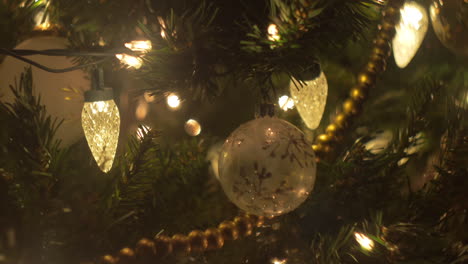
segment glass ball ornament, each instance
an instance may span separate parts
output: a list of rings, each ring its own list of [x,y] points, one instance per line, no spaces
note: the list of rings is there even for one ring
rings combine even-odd
[[[222,187],[229,199],[241,209],[251,214],[262,216],[276,216],[292,211],[305,201],[314,186],[316,174],[316,165],[315,156],[310,143],[306,141],[304,134],[297,127],[282,119],[267,116],[252,120],[240,126],[227,138],[221,150],[219,158],[219,177]]]
[[[430,9],[430,15],[434,31],[436,35],[445,47],[446,47],[456,54],[461,55],[468,56],[468,1],[464,0],[433,0]]]

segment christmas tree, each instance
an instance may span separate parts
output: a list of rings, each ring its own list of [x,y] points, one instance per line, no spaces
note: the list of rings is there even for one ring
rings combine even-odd
[[[217,0],[98,0],[80,1],[58,0],[1,0],[0,9],[0,263],[104,263],[108,264],[153,263],[299,264],[310,263],[468,263],[468,61],[468,2],[461,0],[268,0],[235,1]]]

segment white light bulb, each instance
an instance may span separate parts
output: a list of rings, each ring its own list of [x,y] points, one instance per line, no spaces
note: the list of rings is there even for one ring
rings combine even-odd
[[[420,46],[421,45],[427,31],[429,22],[427,13],[423,6],[415,2],[410,1],[405,3],[403,7],[400,11],[401,15],[400,23],[395,27],[396,33],[392,43],[395,61],[398,67],[403,68],[407,66],[415,55]]]
[[[147,40],[135,40],[128,43],[125,43],[125,47],[133,51],[146,53],[152,49],[152,45],[151,41]]]
[[[141,68],[142,64],[143,63],[141,58],[133,56],[126,54],[116,54],[116,58],[120,60],[121,63],[126,64],[128,68],[132,67],[136,69],[137,69]]]
[[[289,110],[294,108],[294,101],[293,99],[288,97],[287,95],[284,95],[279,98],[278,103],[281,109],[285,111]]]
[[[178,95],[174,93],[170,93],[167,97],[167,103],[170,108],[175,109],[179,108],[181,104],[181,103],[180,99]]]
[[[85,101],[82,113],[82,125],[90,150],[100,169],[104,172],[108,172],[112,167],[116,152],[120,129],[120,116],[118,108],[113,100],[86,102]]]
[[[268,27],[267,32],[268,30],[268,39],[271,41],[276,41],[280,40],[280,37],[278,29],[276,24],[270,24]]]
[[[369,251],[373,249],[374,245],[374,242],[369,238],[365,235],[361,233],[355,232],[354,235],[356,240],[360,245],[362,248]]]

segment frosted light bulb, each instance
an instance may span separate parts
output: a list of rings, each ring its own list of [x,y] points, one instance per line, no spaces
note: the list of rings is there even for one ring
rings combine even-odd
[[[395,61],[398,67],[403,68],[407,66],[415,55],[422,43],[427,31],[429,22],[427,13],[423,6],[415,2],[410,1],[405,3],[403,7],[400,11],[401,15],[400,23],[396,27],[396,35],[392,42]]]
[[[167,97],[167,103],[170,108],[175,109],[179,108],[181,103],[180,99],[177,94],[173,93],[170,93]]]
[[[356,241],[360,244],[362,248],[368,251],[372,250],[374,246],[374,242],[369,238],[365,235],[361,233],[355,232],[354,234]]]
[[[92,90],[85,93],[85,101],[82,113],[82,125],[86,139],[92,154],[97,164],[102,171],[107,173],[111,169],[116,153],[120,129],[120,114],[117,106],[112,98],[112,91],[96,90]]]
[[[294,108],[294,100],[290,98],[286,95],[284,95],[279,98],[278,103],[281,109],[285,111],[289,110]]]
[[[313,129],[317,128],[319,125],[323,115],[326,103],[328,91],[328,87],[327,80],[325,75],[322,71],[319,76],[312,80],[304,81],[305,85],[301,87],[301,83],[293,78],[290,84],[290,90],[291,96],[294,101],[296,107],[301,117],[308,128]]]
[[[126,54],[116,54],[116,58],[120,60],[120,62],[128,66],[127,67],[127,68],[131,68],[132,67],[136,69],[137,69],[141,68],[142,64],[142,59],[138,57],[133,56]]]
[[[135,40],[128,43],[125,43],[125,47],[133,51],[139,52],[143,52],[145,53],[151,50],[152,49],[152,45],[151,41],[147,40]]]

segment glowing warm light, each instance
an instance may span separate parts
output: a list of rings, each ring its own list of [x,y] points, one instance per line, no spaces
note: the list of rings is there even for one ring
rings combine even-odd
[[[185,124],[184,128],[187,134],[191,136],[198,136],[201,132],[201,126],[198,121],[197,121],[193,119],[189,119]]]
[[[373,249],[374,245],[374,242],[369,238],[365,235],[361,233],[355,232],[354,234],[356,241],[360,244],[362,248],[369,251]]]
[[[137,69],[141,68],[142,64],[142,59],[137,57],[126,54],[116,54],[116,58],[120,60],[120,62],[127,65],[128,67],[128,68],[132,67],[136,69]]]
[[[146,117],[149,111],[149,106],[147,102],[143,100],[139,100],[141,101],[139,102],[135,112],[135,115],[138,120],[144,120]]]
[[[36,30],[43,31],[50,29],[52,26],[49,20],[49,16],[46,14],[44,10],[42,10],[38,12],[34,18],[35,25],[34,29]]]
[[[120,127],[120,117],[118,108],[113,100],[86,102],[85,101],[82,113],[82,125],[87,142],[97,164],[102,171],[107,173],[111,168],[115,157],[119,135]]]
[[[141,126],[137,129],[136,134],[138,139],[143,140],[146,134],[148,134],[148,132],[152,129],[149,126],[143,125]]]
[[[128,43],[125,43],[125,47],[133,51],[146,53],[152,49],[152,45],[151,41],[147,40],[135,40]]]
[[[395,61],[399,68],[403,68],[407,66],[414,56],[421,45],[427,31],[429,22],[427,13],[423,6],[415,2],[406,2],[401,10],[401,17],[400,22],[396,27],[396,35],[392,42]]]
[[[179,108],[181,104],[181,103],[180,99],[178,95],[174,93],[172,93],[167,96],[167,103],[170,108],[175,109]]]
[[[288,97],[287,95],[284,95],[279,98],[278,103],[281,109],[285,111],[289,110],[294,108],[294,101],[293,99]]]
[[[285,264],[287,263],[287,259],[281,259],[275,258],[271,260],[271,263],[274,264]]]
[[[268,39],[271,41],[276,41],[280,40],[280,37],[278,29],[276,24],[270,24],[268,27],[267,32],[268,30]]]
[[[305,81],[303,86],[301,87],[298,80],[293,78],[290,83],[290,91],[291,97],[294,101],[296,107],[300,115],[306,126],[310,129],[315,129],[318,127],[323,116],[326,104],[328,92],[328,85],[327,80],[325,75],[322,71],[317,78],[310,80]]]

